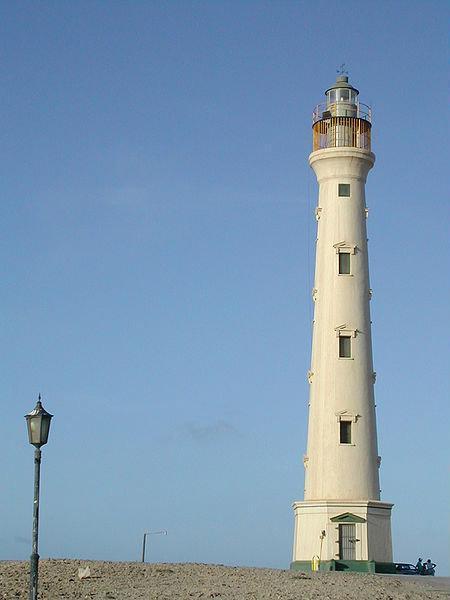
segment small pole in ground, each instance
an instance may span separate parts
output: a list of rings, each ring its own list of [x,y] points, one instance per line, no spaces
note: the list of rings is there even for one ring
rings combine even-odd
[[[142,547],[142,551],[141,562],[143,563],[145,562],[146,542],[146,537],[149,535],[167,535],[167,531],[165,530],[160,530],[162,531],[148,532],[144,532],[143,537]]]

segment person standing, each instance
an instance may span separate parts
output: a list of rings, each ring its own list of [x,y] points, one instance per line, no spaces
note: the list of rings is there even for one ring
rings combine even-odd
[[[431,575],[434,576],[435,574],[435,570],[436,564],[431,561],[431,559],[428,559],[425,565],[426,573],[427,575]]]
[[[417,572],[418,574],[422,574],[424,569],[424,564],[423,566],[422,558],[419,558],[415,566],[416,566]]]

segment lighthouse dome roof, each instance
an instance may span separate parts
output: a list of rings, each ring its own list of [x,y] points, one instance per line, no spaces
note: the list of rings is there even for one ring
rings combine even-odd
[[[355,90],[356,94],[359,94],[359,90],[358,90],[351,85],[348,81],[348,76],[346,75],[338,75],[336,79],[336,81],[334,85],[327,89],[325,93],[327,93],[331,90],[336,89],[343,89],[343,88]]]

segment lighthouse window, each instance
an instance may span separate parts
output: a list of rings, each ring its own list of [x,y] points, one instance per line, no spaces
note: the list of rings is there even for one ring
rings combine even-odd
[[[343,183],[339,183],[338,186],[338,196],[341,197],[350,197],[350,184]]]
[[[351,425],[352,425],[351,421],[341,420],[339,424],[340,426],[340,443],[343,444],[350,444],[352,443],[351,434]]]
[[[339,337],[339,357],[342,358],[351,358],[351,336],[341,335]]]
[[[340,252],[338,253],[339,263],[339,274],[350,274],[350,253],[348,252]]]

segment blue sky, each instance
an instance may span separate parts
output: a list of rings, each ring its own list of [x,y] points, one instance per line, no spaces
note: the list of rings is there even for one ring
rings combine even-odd
[[[345,61],[351,80],[374,110],[373,147],[378,159],[367,184],[375,371],[383,499],[393,502],[394,559],[414,563],[419,555],[437,561],[440,573],[448,573],[449,415],[448,80],[448,2],[317,2],[0,2],[2,177],[1,181],[2,381],[2,482],[0,559],[26,559],[30,552],[33,461],[23,418],[42,392],[45,407],[55,415],[43,462],[40,556],[138,560],[143,531],[168,530],[168,535],[149,539],[148,560],[287,567],[291,558],[293,531],[292,501],[302,499],[312,309],[310,299],[314,267],[316,183],[306,161],[311,148],[311,112],[335,78],[337,67]]]

